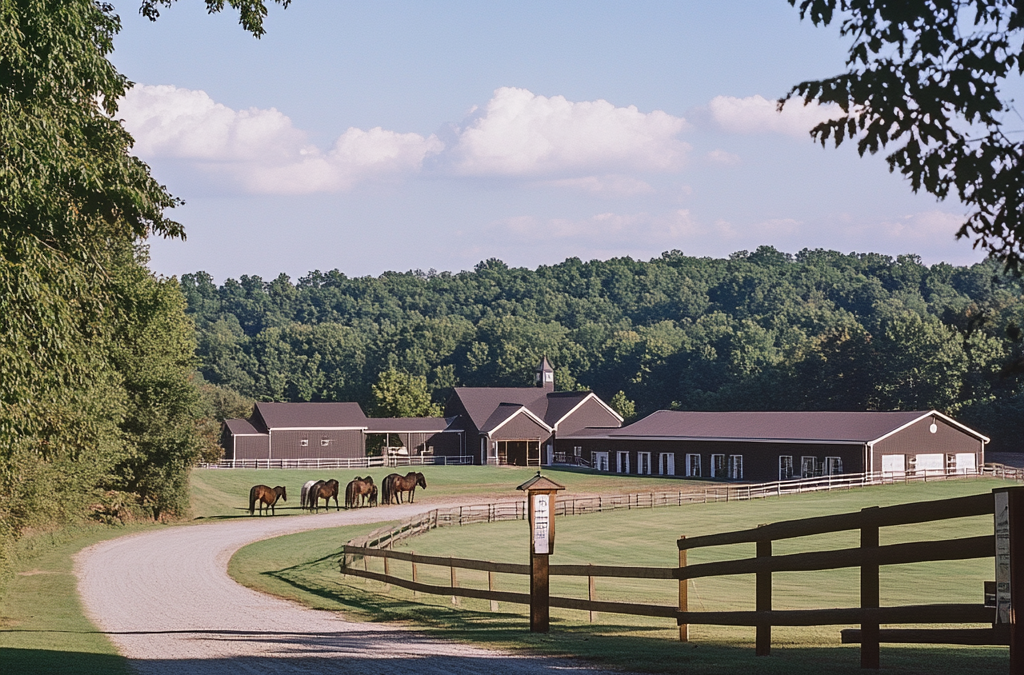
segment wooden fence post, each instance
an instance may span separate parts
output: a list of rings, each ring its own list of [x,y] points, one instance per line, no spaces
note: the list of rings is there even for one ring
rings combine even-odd
[[[877,552],[879,544],[879,528],[877,522],[878,506],[862,508],[861,540],[860,544],[862,557],[860,587],[862,609],[876,608],[880,607],[879,566],[877,559]],[[879,625],[877,621],[867,621],[861,620],[861,669],[880,669]]]
[[[488,571],[488,590],[493,593],[495,589],[495,573],[492,571]],[[490,600],[490,611],[498,611],[499,607],[498,601]]]
[[[451,564],[452,562],[450,558],[450,572],[451,586],[453,590],[458,587],[456,568]],[[459,606],[459,599],[457,595],[452,595],[452,604],[455,606]]]
[[[389,557],[385,549],[383,558],[384,564],[384,573],[386,577],[390,575],[390,562]],[[386,582],[385,587],[385,591],[390,591],[390,584]]]
[[[592,574],[588,574],[588,597],[589,601],[594,602],[596,599],[596,579]],[[589,621],[593,624],[595,617],[595,613],[592,608],[589,612]],[[589,567],[592,568],[594,564],[590,564]]]
[[[678,590],[678,608],[680,612],[684,612],[688,611],[688,580],[680,578]],[[689,637],[688,624],[682,623],[679,626],[679,638],[681,642],[689,642]],[[679,568],[684,569],[687,565],[687,549],[679,549]],[[686,535],[681,535],[680,540],[686,540]]]
[[[411,562],[411,578],[414,583],[418,583],[418,571],[417,564],[414,559]],[[416,597],[417,595],[417,591],[413,590],[413,596]],[[415,555],[415,551],[410,551],[411,555]]]
[[[760,571],[756,573],[755,608],[757,612],[770,612],[772,608],[772,571]],[[771,649],[771,637],[772,627],[770,621],[762,621],[756,627],[756,656],[769,656]],[[770,558],[772,554],[772,539],[756,541],[756,558]]]

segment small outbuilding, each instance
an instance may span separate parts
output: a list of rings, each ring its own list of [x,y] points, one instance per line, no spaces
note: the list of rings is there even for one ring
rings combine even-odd
[[[878,473],[897,476],[937,473],[976,473],[983,462],[987,437],[937,411],[890,412],[694,412],[661,410],[624,428],[588,428],[557,437],[557,451],[587,458],[597,470],[631,474],[649,474],[733,480],[768,481],[849,473]]]

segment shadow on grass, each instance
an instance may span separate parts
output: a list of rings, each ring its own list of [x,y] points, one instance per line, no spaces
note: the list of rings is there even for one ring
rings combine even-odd
[[[54,651],[38,649],[26,649],[0,648],[0,672],[12,675],[58,674],[63,675],[128,675],[132,672],[123,656],[77,652]]]
[[[530,634],[526,615],[503,612],[487,612],[429,604],[422,604],[360,589],[345,583],[324,586],[309,577],[311,572],[323,573],[325,564],[336,570],[336,554],[276,571],[261,573],[293,588],[307,597],[306,604],[320,609],[349,611],[355,618],[369,621],[400,622],[427,636],[534,654],[583,660],[596,667],[604,666],[631,671],[689,673],[714,675],[739,672],[774,674],[862,673],[858,646],[777,646],[770,657],[755,657],[752,636],[750,643],[700,641],[685,643],[665,637],[666,629],[604,622],[597,624],[579,623],[552,618],[550,634]],[[924,646],[882,646],[882,664],[887,673],[1005,673],[1009,664],[1006,648],[991,648]]]

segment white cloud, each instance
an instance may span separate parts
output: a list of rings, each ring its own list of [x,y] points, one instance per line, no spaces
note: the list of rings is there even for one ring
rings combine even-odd
[[[645,246],[661,246],[677,244],[686,238],[718,231],[716,227],[708,228],[699,225],[687,209],[681,209],[667,213],[654,215],[644,212],[634,214],[602,213],[584,219],[567,219],[563,218],[541,219],[531,216],[512,217],[495,223],[493,229],[510,232],[535,241],[574,240],[584,238],[593,245],[608,246],[634,245],[638,242],[643,242]]]
[[[532,176],[565,174],[592,175],[605,173],[609,170],[672,171],[680,168],[690,147],[676,137],[688,126],[685,120],[660,111],[642,113],[634,106],[622,108],[605,101],[572,102],[561,96],[547,97],[536,95],[524,89],[506,87],[496,90],[491,100],[458,130],[458,145],[452,148],[452,164],[456,173],[463,175]]]
[[[620,175],[607,175],[605,176],[587,176],[579,178],[572,178],[552,180],[544,183],[553,187],[574,189],[600,196],[623,197],[653,193],[654,189],[649,183],[632,177]]]
[[[906,215],[898,219],[884,222],[878,226],[888,239],[911,243],[926,243],[938,238],[945,238],[952,239],[965,220],[965,216],[936,210],[932,210]]]
[[[708,103],[708,110],[712,120],[718,127],[727,132],[748,134],[757,133],[780,133],[793,136],[806,137],[811,128],[824,120],[840,116],[842,111],[834,106],[803,105],[799,100],[790,101],[779,113],[776,101],[766,99],[759,95],[743,98],[717,96]]]
[[[732,166],[740,164],[742,159],[737,155],[718,148],[707,153],[707,158],[710,162],[726,166]]]
[[[323,151],[307,142],[305,132],[294,128],[290,119],[275,109],[255,109],[236,111],[212,100],[206,93],[167,85],[153,86],[138,85],[129,92],[120,104],[119,114],[136,140],[135,152],[145,159],[166,158],[190,160],[207,172],[225,174],[248,190],[260,193],[295,194],[349,189],[355,182],[368,177],[417,171],[428,154],[440,152],[444,145],[436,138],[385,130],[379,127],[367,131],[349,127],[328,151]]]

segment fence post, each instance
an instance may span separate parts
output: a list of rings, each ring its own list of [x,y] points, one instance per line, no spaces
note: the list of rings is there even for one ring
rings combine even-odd
[[[588,598],[590,602],[594,602],[596,599],[596,582],[595,578],[592,574],[588,574]],[[589,612],[589,621],[593,624],[595,617],[595,613],[592,608]],[[593,565],[592,563],[588,565],[592,569]]]
[[[414,583],[418,583],[418,570],[416,562],[414,558],[411,562],[411,570],[412,580]],[[416,597],[418,593],[414,589],[413,596]],[[415,555],[415,552],[411,551],[409,552],[413,555]]]
[[[678,608],[680,612],[688,612],[688,580],[680,578],[678,590]],[[684,623],[679,623],[679,640],[682,642],[689,642],[688,624]],[[680,570],[685,569],[687,565],[687,550],[680,547],[679,554],[679,566]],[[686,535],[681,535],[679,539],[681,541],[686,539]]]
[[[488,590],[493,593],[495,589],[495,572],[488,570]],[[498,611],[499,605],[498,601],[494,600],[490,600],[490,611]]]
[[[877,522],[878,506],[862,508],[861,540],[860,544],[862,557],[860,587],[861,585],[861,609],[878,608],[880,604],[879,579],[879,566],[877,560],[877,551],[879,544],[879,528]],[[861,626],[861,669],[880,669],[879,626],[878,621],[865,621],[862,617]]]
[[[385,549],[383,558],[384,564],[384,573],[386,577],[390,577],[390,562],[388,553]],[[385,591],[390,591],[390,584],[385,582]]]
[[[458,588],[457,576],[456,569],[452,563],[452,559],[450,557],[450,573],[451,585],[452,589]],[[452,595],[452,603],[455,607],[459,605],[459,599],[457,595]]]
[[[755,576],[756,580],[755,601],[755,608],[758,613],[772,611],[772,571],[758,571]],[[756,628],[756,656],[769,656],[771,649],[771,635],[772,627],[769,619],[762,620],[760,618]],[[756,558],[770,558],[772,554],[772,539],[756,541]]]

